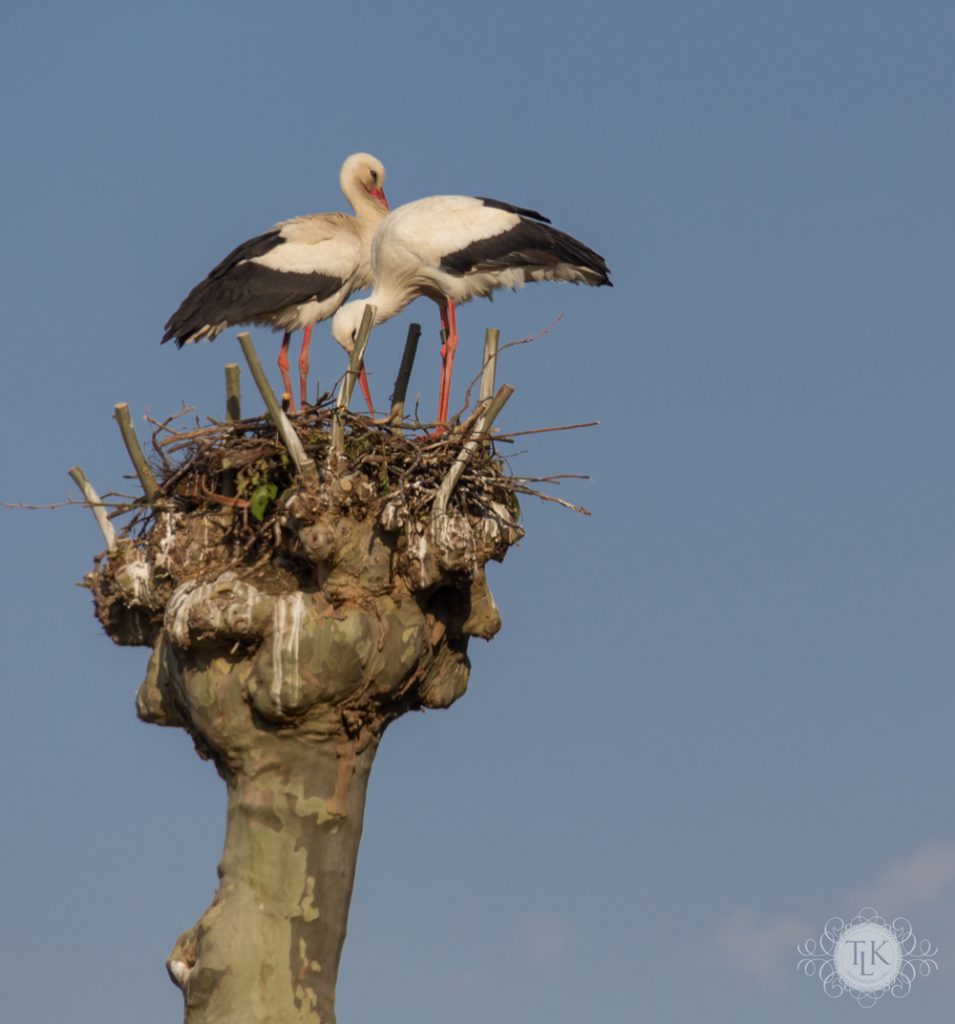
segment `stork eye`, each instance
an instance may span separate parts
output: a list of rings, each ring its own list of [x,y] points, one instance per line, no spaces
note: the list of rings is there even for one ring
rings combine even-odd
[[[378,178],[378,172],[372,169],[370,173],[371,173],[371,178],[373,183],[377,184]]]

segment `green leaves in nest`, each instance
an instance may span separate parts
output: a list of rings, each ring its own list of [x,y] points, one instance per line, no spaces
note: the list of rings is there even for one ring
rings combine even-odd
[[[278,489],[276,485],[272,483],[264,483],[257,486],[251,494],[249,508],[252,516],[259,522],[263,520],[267,507],[277,497]]]

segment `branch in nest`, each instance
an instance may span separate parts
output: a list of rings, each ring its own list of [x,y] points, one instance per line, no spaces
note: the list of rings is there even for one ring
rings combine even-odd
[[[549,495],[521,485],[516,484],[511,487],[514,492],[535,497],[543,501],[555,503],[563,507],[583,515],[590,516],[591,512],[583,506],[578,506],[552,495]]]
[[[465,393],[463,406],[456,415],[462,415],[469,408],[471,392],[476,384],[484,378],[488,362],[497,362],[501,353],[513,347],[528,344],[548,334],[563,318],[564,314],[560,314],[548,325],[536,333],[507,343],[502,346],[493,345],[493,351],[486,350],[485,362],[478,373],[469,383]]]

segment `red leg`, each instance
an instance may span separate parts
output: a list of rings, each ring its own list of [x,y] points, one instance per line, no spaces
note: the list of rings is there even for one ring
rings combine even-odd
[[[442,422],[442,412],[445,402],[446,374],[448,347],[448,341],[450,330],[450,317],[449,310],[451,303],[447,301],[439,306],[441,323],[441,374],[439,387],[438,406],[436,420]]]
[[[288,394],[290,398],[290,408],[293,413],[295,408],[289,372],[289,363],[288,352],[291,335],[291,332],[285,331],[277,362],[282,376],[284,392]]]
[[[312,324],[304,329],[299,361],[300,391],[301,403],[303,410],[307,404],[309,361],[309,354],[312,331]]]
[[[453,368],[456,351],[458,344],[458,334],[456,324],[456,314],[454,302],[450,298],[447,302],[448,332],[444,390],[443,407],[439,415],[439,421],[444,422],[448,419]]]

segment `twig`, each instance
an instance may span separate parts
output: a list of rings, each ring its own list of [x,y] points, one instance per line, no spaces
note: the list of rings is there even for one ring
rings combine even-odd
[[[497,359],[500,335],[500,331],[490,327],[486,329],[485,336],[479,403],[483,405],[491,401],[494,394]]]
[[[400,424],[404,418],[404,407],[407,390],[421,332],[421,325],[413,322],[409,327],[405,345],[393,393],[391,410],[387,422]]]
[[[349,364],[339,391],[332,428],[331,444],[333,449],[340,452],[344,452],[344,416],[348,409],[353,391],[361,368],[364,354],[373,324],[375,312],[373,305],[366,304],[360,326],[350,356]]]
[[[375,307],[370,304],[366,304],[356,338],[350,355],[349,364],[339,392],[337,403],[337,413],[342,414],[348,410],[355,385],[362,367],[364,354],[373,326],[375,311]]]
[[[318,483],[318,472],[314,463],[308,456],[298,436],[287,417],[281,409],[262,368],[248,332],[240,332],[238,339],[255,382],[265,402],[269,415],[289,453],[298,473],[307,483]]]
[[[533,496],[543,501],[552,502],[583,515],[591,516],[591,512],[582,506],[578,506],[557,497],[540,492],[533,489],[524,487],[518,484],[512,484],[510,489],[514,492]]]
[[[184,407],[178,412],[170,415],[161,421],[153,417],[148,412],[144,414],[144,419],[150,423],[158,430],[166,430],[168,433],[179,434],[168,425],[175,420],[194,412],[196,407]]]
[[[171,436],[162,440],[157,442],[157,447],[163,447],[177,445],[186,440],[200,437],[209,434],[221,432],[222,428],[222,424],[215,424],[206,427],[202,427],[191,431],[181,432],[168,431]],[[175,451],[176,447],[170,450]]]
[[[553,483],[559,486],[561,481],[566,479],[579,480],[589,480],[593,479],[589,475],[581,474],[560,473],[546,476],[519,476],[511,475],[510,479],[523,483]]]
[[[147,413],[144,418],[154,427],[150,440],[153,451],[157,453],[162,462],[164,477],[170,470],[170,463],[160,441],[159,436],[163,430],[175,437],[175,433],[169,425],[173,421],[193,411],[193,409],[184,407],[179,413],[171,415],[161,422],[152,417]]]
[[[512,347],[528,344],[549,333],[563,318],[564,314],[560,314],[548,325],[536,333],[507,343],[498,349],[496,356]],[[465,393],[462,412],[469,407],[471,393],[475,385],[479,380],[483,380],[484,366],[482,363],[482,368],[470,381]]]
[[[200,492],[203,499],[214,503],[236,508],[248,508],[251,503],[249,500],[238,498],[234,496],[219,494],[204,489]]]
[[[80,467],[74,466],[69,471],[70,476],[80,489],[93,512],[106,544],[107,551],[112,552],[116,549],[117,539],[115,530],[108,518],[101,498]]]
[[[230,363],[225,365],[226,395],[226,418],[228,423],[235,423],[241,419],[240,365],[236,363]],[[222,473],[221,486],[224,497],[230,499],[235,498],[237,473],[235,469],[228,469]]]
[[[71,499],[67,499],[59,502],[40,504],[36,503],[12,502],[0,501],[0,507],[10,510],[54,510],[74,506],[79,506],[88,507],[88,501],[78,501]]]
[[[56,510],[69,507],[90,507],[90,503],[85,498],[81,500],[67,499],[61,502],[45,503],[15,503],[0,501],[0,508],[5,508],[9,510]],[[109,515],[110,517],[121,514],[135,507],[133,503],[127,502],[113,502],[102,500],[98,503],[104,508],[116,509]]]
[[[115,407],[114,417],[118,424],[126,447],[148,502],[152,503],[158,499],[161,493],[156,480],[149,466],[133,427],[127,403],[118,403]]]
[[[226,417],[228,422],[235,422],[241,419],[240,365],[236,363],[230,363],[225,365],[226,391]]]
[[[472,456],[478,449],[489,432],[493,422],[515,390],[509,385],[504,384],[482,414],[476,424],[474,433],[461,450],[443,480],[432,505],[432,521],[438,520],[446,515],[447,505],[454,488],[459,480]]]
[[[601,425],[601,421],[592,421],[567,425],[563,425],[519,431],[511,431],[496,440],[508,440],[517,437],[560,431],[579,429],[593,427]]]

